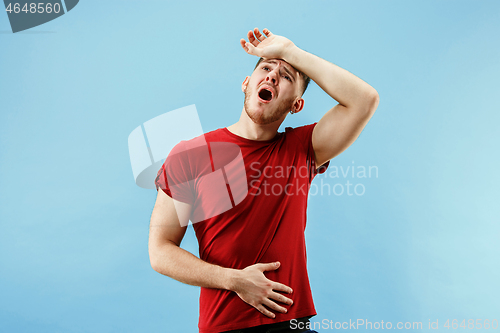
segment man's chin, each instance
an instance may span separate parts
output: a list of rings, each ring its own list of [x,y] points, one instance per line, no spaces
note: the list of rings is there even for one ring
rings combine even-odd
[[[247,116],[255,123],[259,125],[263,125],[266,124],[266,118],[262,112],[247,111]]]
[[[262,125],[268,125],[278,121],[282,120],[283,114],[279,115],[275,113],[271,114],[267,114],[264,112],[246,111],[246,112],[248,116],[255,124]]]
[[[273,122],[269,120],[268,119],[258,118],[250,118],[255,124],[260,125],[262,126],[271,124]]]

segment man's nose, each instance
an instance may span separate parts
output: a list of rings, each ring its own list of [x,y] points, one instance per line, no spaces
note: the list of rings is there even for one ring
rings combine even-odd
[[[270,71],[267,76],[265,81],[272,82],[274,86],[275,85],[277,84],[278,77],[279,77],[277,72],[275,68],[274,70]]]

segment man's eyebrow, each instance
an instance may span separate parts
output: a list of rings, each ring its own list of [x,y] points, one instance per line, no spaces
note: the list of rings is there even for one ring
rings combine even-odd
[[[286,65],[283,65],[284,70],[285,70],[290,77],[295,81],[295,77],[292,73],[288,68]],[[273,60],[263,60],[262,63],[268,63],[277,64],[277,61]]]

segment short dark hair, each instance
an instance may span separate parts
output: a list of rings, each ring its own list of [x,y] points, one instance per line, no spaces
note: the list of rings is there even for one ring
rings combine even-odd
[[[299,73],[300,75],[303,79],[303,86],[302,95],[303,95],[307,88],[309,84],[311,79],[307,75],[300,71],[296,69]],[[261,57],[258,61],[254,68],[254,71],[258,66],[258,65],[265,59]]]

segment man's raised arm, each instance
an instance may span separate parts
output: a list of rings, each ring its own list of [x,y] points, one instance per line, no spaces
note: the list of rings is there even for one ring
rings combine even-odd
[[[347,71],[325,60],[303,50],[294,45],[291,41],[284,37],[275,35],[265,28],[262,35],[258,28],[253,30],[254,38],[249,31],[249,43],[241,41],[243,48],[250,54],[266,58],[280,58],[308,76],[322,88],[325,92],[339,103],[325,114],[315,127],[312,136],[312,142],[316,157],[316,163],[318,167],[341,153],[355,141],[378,107],[379,101],[379,96],[376,90],[364,81]]]

